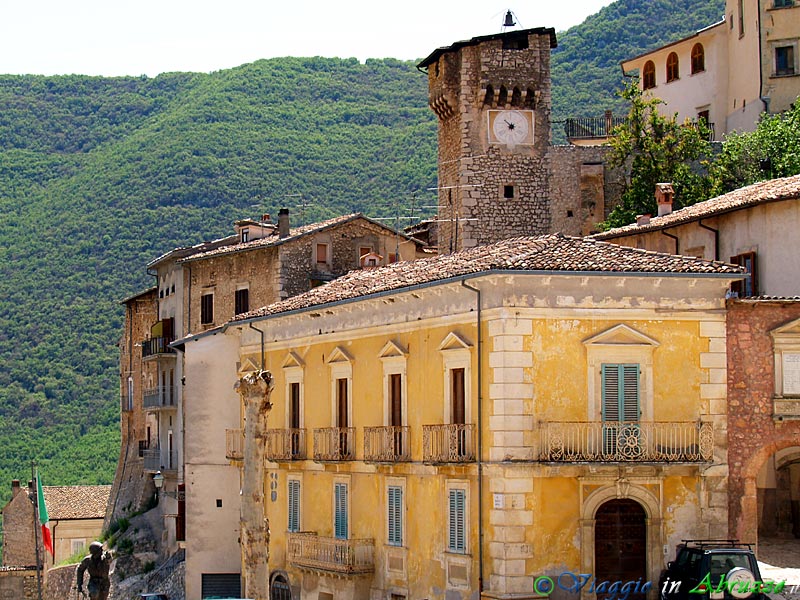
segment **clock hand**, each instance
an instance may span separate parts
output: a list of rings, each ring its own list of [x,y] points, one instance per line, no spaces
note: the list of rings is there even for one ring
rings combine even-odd
[[[512,130],[515,128],[515,124],[508,121],[504,119],[504,122],[507,124],[508,128],[508,129]]]

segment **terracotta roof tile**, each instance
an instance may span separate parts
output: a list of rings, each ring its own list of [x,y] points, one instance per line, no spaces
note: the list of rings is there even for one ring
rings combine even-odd
[[[91,519],[104,518],[111,491],[111,485],[97,485],[95,486],[43,486],[45,500],[50,520],[77,519]]]
[[[610,239],[667,228],[764,203],[792,199],[800,199],[800,175],[776,179],[760,182],[690,206],[661,217],[654,217],[645,225],[632,224],[595,234],[590,237],[601,240]]]
[[[653,252],[590,239],[554,234],[549,236],[516,238],[452,254],[395,263],[382,267],[356,270],[308,292],[238,316],[234,320],[238,321],[320,305],[491,270],[525,271],[636,273],[737,274],[744,273],[741,267],[719,262]]]

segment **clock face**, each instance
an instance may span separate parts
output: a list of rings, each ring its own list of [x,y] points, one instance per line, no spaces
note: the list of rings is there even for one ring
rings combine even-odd
[[[512,147],[521,144],[528,144],[532,143],[532,111],[506,110],[501,111],[490,111],[489,117],[490,129],[490,142],[501,143]]]

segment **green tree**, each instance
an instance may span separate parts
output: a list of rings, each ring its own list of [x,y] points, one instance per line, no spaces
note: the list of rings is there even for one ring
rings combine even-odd
[[[766,179],[795,175],[800,173],[800,102],[795,102],[791,110],[783,114],[775,115],[763,115],[754,132],[734,133],[727,136],[721,153],[712,164],[709,170],[713,195],[721,194]]]
[[[614,129],[609,144],[611,148],[609,163],[613,167],[630,166],[630,176],[619,205],[613,209],[608,218],[601,226],[606,229],[632,223],[638,214],[654,214],[656,210],[655,185],[660,182],[672,183],[675,193],[675,209],[689,205],[708,197],[708,180],[700,161],[711,152],[707,127],[702,123],[678,123],[676,114],[669,117],[661,114],[657,108],[664,102],[657,98],[645,98],[636,80],[632,80],[619,94],[630,103],[630,109],[625,123]]]

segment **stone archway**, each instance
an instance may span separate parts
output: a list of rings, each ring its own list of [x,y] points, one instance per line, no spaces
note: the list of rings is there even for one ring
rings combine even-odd
[[[647,580],[657,582],[661,571],[663,539],[661,511],[659,499],[648,490],[623,479],[621,479],[594,491],[585,498],[582,508],[581,529],[581,573],[596,573],[595,553],[596,543],[596,528],[598,511],[606,504],[616,500],[627,500],[637,503],[644,515],[645,539],[644,545],[645,567],[644,573]]]
[[[599,507],[595,516],[595,577],[597,581],[633,581],[646,579],[647,575],[646,547],[647,543],[647,520],[644,508],[635,500],[624,498],[609,500]]]

